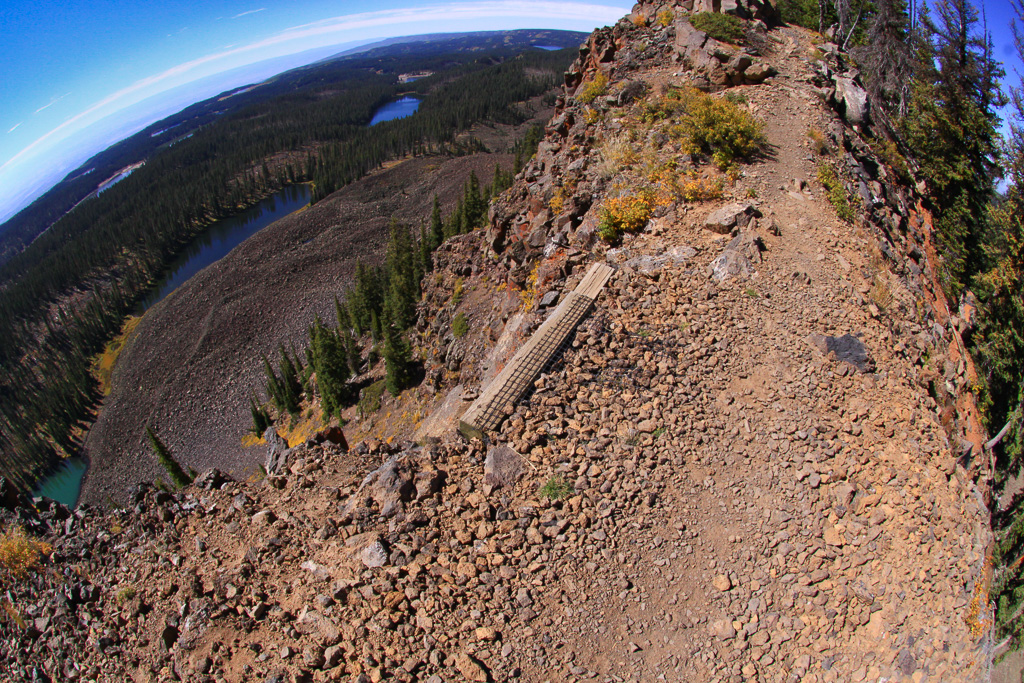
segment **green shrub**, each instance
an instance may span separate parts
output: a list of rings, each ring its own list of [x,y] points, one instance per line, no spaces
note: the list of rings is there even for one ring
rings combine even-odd
[[[117,603],[122,604],[129,602],[135,598],[137,594],[137,591],[133,585],[125,585],[120,588],[115,595],[115,599]]]
[[[464,314],[460,312],[454,318],[452,322],[452,332],[456,339],[461,338],[467,334],[469,330],[469,324]]]
[[[576,96],[577,101],[584,104],[590,104],[598,97],[604,95],[607,91],[608,84],[609,80],[607,74],[598,70],[593,80],[585,84],[582,89]]]
[[[903,182],[909,184],[913,182],[913,178],[906,159],[900,152],[896,144],[890,140],[882,139],[875,139],[870,143],[872,149],[876,154],[896,175]]]
[[[358,404],[361,414],[365,415],[373,413],[379,410],[381,406],[381,398],[386,389],[386,384],[385,380],[381,380],[370,385],[363,390]]]
[[[571,494],[573,490],[572,486],[563,479],[561,475],[556,474],[549,479],[539,491],[540,495],[551,500],[561,500]]]
[[[706,33],[714,39],[731,44],[742,44],[745,35],[744,24],[739,18],[732,15],[708,12],[696,13],[690,17],[690,23],[697,29]]]
[[[825,163],[818,167],[817,177],[826,191],[826,195],[840,219],[848,223],[852,222],[854,218],[854,208],[846,189],[834,169]]]
[[[736,160],[749,158],[764,148],[767,142],[763,132],[763,124],[734,103],[724,99],[716,99],[695,88],[685,88],[671,92],[660,105],[677,122],[671,129],[673,135],[682,141],[684,151],[690,154],[709,156],[720,169],[728,169]]]

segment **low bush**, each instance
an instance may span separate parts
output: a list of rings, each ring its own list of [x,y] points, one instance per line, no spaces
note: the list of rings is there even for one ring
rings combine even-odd
[[[539,491],[540,495],[551,500],[562,500],[572,493],[573,489],[571,485],[563,479],[561,475],[556,474],[549,479]]]
[[[594,79],[583,86],[581,91],[576,96],[577,101],[584,104],[590,104],[598,97],[606,94],[609,81],[607,74],[599,70],[595,75]]]
[[[697,29],[706,33],[713,38],[722,42],[733,44],[743,44],[745,33],[743,21],[736,16],[720,13],[702,12],[690,16],[690,23]]]
[[[699,176],[694,172],[685,176],[680,186],[680,191],[684,200],[688,202],[699,202],[717,200],[723,197],[724,182],[722,178],[710,178]]]
[[[830,153],[830,148],[824,135],[821,131],[815,128],[809,128],[807,134],[810,141],[812,150],[817,154],[821,156],[826,156]]]
[[[13,581],[21,580],[31,571],[39,566],[42,556],[50,553],[50,546],[27,535],[23,528],[19,526],[6,528],[0,536],[0,585]]]
[[[827,164],[821,164],[818,169],[817,176],[824,188],[828,199],[840,219],[848,223],[852,222],[854,218],[854,208],[848,193],[844,185],[833,168]]]
[[[674,14],[672,10],[667,9],[660,12],[657,16],[657,22],[659,26],[663,28],[669,26],[673,22],[674,18]]]
[[[386,384],[385,380],[380,380],[363,389],[358,405],[361,415],[367,415],[377,412],[381,406],[381,399],[386,389]]]
[[[455,338],[462,338],[469,332],[469,324],[464,314],[460,312],[454,318],[452,322],[452,331]]]
[[[890,140],[882,139],[876,139],[871,142],[871,148],[876,154],[896,175],[903,182],[909,184],[913,182],[913,178],[906,158],[901,154],[896,144]]]
[[[457,306],[461,302],[464,292],[464,282],[462,277],[458,277],[454,285],[452,297],[451,301],[453,306]]]
[[[763,130],[763,124],[734,103],[724,99],[715,98],[695,88],[686,88],[674,91],[665,97],[661,106],[676,123],[671,128],[672,134],[681,141],[685,152],[694,155],[708,156],[722,170],[729,168],[738,160],[749,159],[763,149],[767,143]]]
[[[634,233],[643,229],[652,214],[655,202],[654,193],[645,189],[632,194],[607,199],[599,213],[599,229],[598,233],[602,240],[609,243],[616,243],[624,232]]]

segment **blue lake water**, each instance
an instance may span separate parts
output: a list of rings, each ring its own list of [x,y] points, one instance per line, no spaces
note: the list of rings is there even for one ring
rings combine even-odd
[[[64,460],[58,469],[39,485],[37,489],[32,493],[33,496],[50,498],[71,507],[77,503],[82,481],[88,465],[83,457],[74,457]]]
[[[559,46],[541,45],[534,45],[533,47],[544,50],[549,51],[555,51],[565,49]]]
[[[237,215],[216,222],[190,244],[169,266],[163,278],[140,303],[136,313],[141,313],[160,301],[202,269],[222,258],[246,239],[271,223],[309,204],[311,191],[308,185],[289,186]]]
[[[373,126],[383,122],[403,118],[411,115],[416,112],[421,102],[417,97],[406,96],[384,105],[376,111],[368,125]]]
[[[131,168],[122,172],[104,183],[98,187],[95,193],[96,197],[102,193],[130,175],[136,168]]]
[[[309,204],[311,192],[309,185],[296,185],[284,189],[240,213],[211,225],[204,234],[196,238],[169,267],[163,278],[140,304],[135,314],[140,314],[161,300],[202,269],[222,258],[246,239],[271,223]],[[87,469],[87,463],[84,458],[74,457],[65,460],[55,472],[48,477],[33,491],[33,495],[50,498],[71,507],[77,503],[82,481]]]

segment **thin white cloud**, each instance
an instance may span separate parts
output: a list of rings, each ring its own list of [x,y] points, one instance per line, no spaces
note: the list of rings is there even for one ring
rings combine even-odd
[[[7,131],[7,133],[11,133],[12,132],[22,125],[23,122],[18,122],[12,127]]]
[[[592,26],[615,22],[624,13],[621,7],[568,0],[514,0],[509,2],[490,0],[368,12],[339,16],[291,27],[264,39],[188,61],[136,82],[105,97],[38,138],[0,165],[0,173],[6,171],[101,119],[169,89],[219,72],[293,52],[338,44],[354,39],[371,39],[428,32],[439,32],[435,27],[441,23],[448,31],[481,30],[475,22],[488,22],[495,25],[501,21],[529,19],[531,28],[554,27],[569,21]]]
[[[36,110],[35,111],[37,114],[52,106],[66,97],[72,93],[67,93],[63,95],[55,98],[51,100],[48,104],[44,105]]]
[[[249,15],[264,11],[267,9],[265,7],[257,9],[243,12],[233,16],[231,19],[237,19]]]

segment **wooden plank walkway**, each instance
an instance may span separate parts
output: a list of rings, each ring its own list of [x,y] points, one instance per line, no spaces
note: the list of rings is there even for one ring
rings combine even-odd
[[[576,288],[566,296],[524,345],[485,389],[464,415],[458,429],[469,438],[482,438],[485,432],[495,430],[504,419],[506,410],[514,405],[530,388],[545,366],[563,350],[572,333],[589,311],[601,290],[614,272],[614,268],[602,263],[595,263],[590,269]]]

